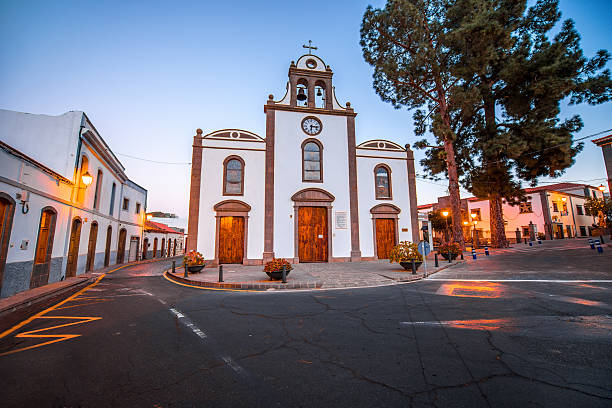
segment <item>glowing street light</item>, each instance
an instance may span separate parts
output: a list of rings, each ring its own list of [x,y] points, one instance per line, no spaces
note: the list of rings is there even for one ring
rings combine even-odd
[[[602,192],[606,191],[605,190],[605,187],[602,183],[599,187],[598,185],[598,189]]]
[[[449,211],[443,211],[442,214],[444,217],[448,217],[449,213]]]
[[[150,221],[152,218],[152,214],[146,214],[146,219]]]
[[[92,184],[93,180],[93,177],[86,171],[82,176],[82,183],[87,187]]]

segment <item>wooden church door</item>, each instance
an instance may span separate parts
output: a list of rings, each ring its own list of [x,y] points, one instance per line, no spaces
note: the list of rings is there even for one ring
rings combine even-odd
[[[88,247],[88,252],[86,266],[86,271],[91,271],[94,269],[95,261],[95,253],[97,241],[98,229],[98,224],[95,222],[93,222],[90,228],[89,242]]]
[[[376,226],[376,241],[377,255],[378,259],[389,259],[391,249],[396,245],[396,241],[395,220],[391,218],[375,218]]]
[[[300,262],[328,262],[328,227],[327,212],[329,210],[325,207],[317,207],[303,206],[298,208],[298,256]]]
[[[237,217],[228,216],[224,217],[220,217],[219,224],[219,264],[238,264],[243,263],[244,249],[244,217]]]

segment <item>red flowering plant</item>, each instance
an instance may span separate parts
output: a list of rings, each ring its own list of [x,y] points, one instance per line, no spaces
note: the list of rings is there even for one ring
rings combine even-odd
[[[273,260],[266,263],[264,268],[264,272],[280,272],[284,266],[287,273],[293,269],[290,263],[286,260],[282,258],[274,258]]]
[[[461,247],[458,243],[454,242],[450,242],[452,243],[445,243],[440,245],[438,249],[438,251],[443,257],[447,258],[449,253],[450,253],[453,258],[457,256],[461,253]]]
[[[205,260],[202,254],[196,251],[192,250],[188,254],[184,256],[184,263],[188,266],[193,266],[204,265],[205,261]]]

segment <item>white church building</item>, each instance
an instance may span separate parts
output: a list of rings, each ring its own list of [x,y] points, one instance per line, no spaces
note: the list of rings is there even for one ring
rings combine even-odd
[[[332,80],[333,72],[320,57],[308,54],[291,63],[286,95],[276,102],[271,94],[264,108],[266,120],[265,137],[240,129],[222,129],[205,134],[199,129],[194,137],[189,212],[187,249],[202,252],[210,265],[229,264],[257,265],[274,258],[284,258],[293,263],[358,261],[388,258],[389,250],[399,241],[418,241],[417,203],[413,152],[407,144],[405,148],[389,140],[368,140],[356,146],[355,119],[357,114],[348,101],[344,107],[336,99]]]

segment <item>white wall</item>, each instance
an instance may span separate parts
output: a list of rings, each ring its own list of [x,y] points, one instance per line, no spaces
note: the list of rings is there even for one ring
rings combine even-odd
[[[263,243],[265,177],[265,143],[259,142],[227,141],[210,139],[203,139],[203,146],[220,148],[203,148],[202,165],[198,238],[198,251],[208,260],[213,259],[215,254],[216,213],[213,207],[220,202],[227,200],[239,200],[251,206],[248,222],[247,253],[247,259],[261,259],[263,252]],[[244,174],[244,196],[223,196],[223,163],[226,158],[232,155],[240,156],[245,161]],[[235,150],[240,149],[262,149],[257,151],[251,150]]]
[[[5,110],[0,110],[0,140],[48,167],[69,180],[73,180],[73,172],[76,161],[76,154],[79,132],[84,112],[78,111],[72,111],[56,116],[32,114]]]
[[[370,257],[374,256],[373,220],[370,211],[374,206],[381,204],[393,204],[401,209],[398,219],[399,241],[418,241],[418,237],[414,238],[412,236],[408,179],[406,153],[360,149],[357,149],[357,166],[358,184],[359,212],[360,242],[362,257]],[[391,180],[392,200],[376,200],[375,191],[374,168],[379,164],[385,164],[391,168]],[[381,156],[386,158],[359,157],[358,155]]]
[[[274,232],[274,251],[276,257],[293,258],[295,254],[294,245],[294,203],[290,198],[298,191],[308,188],[320,188],[332,194],[336,198],[332,205],[332,257],[350,257],[351,246],[350,231],[350,221],[347,229],[336,229],[333,221],[336,212],[341,211],[350,214],[348,172],[347,118],[343,116],[317,114],[323,125],[321,133],[315,137],[323,146],[323,182],[302,182],[302,142],[310,137],[301,130],[301,122],[303,118],[312,114],[279,111],[275,111],[275,153]]]

